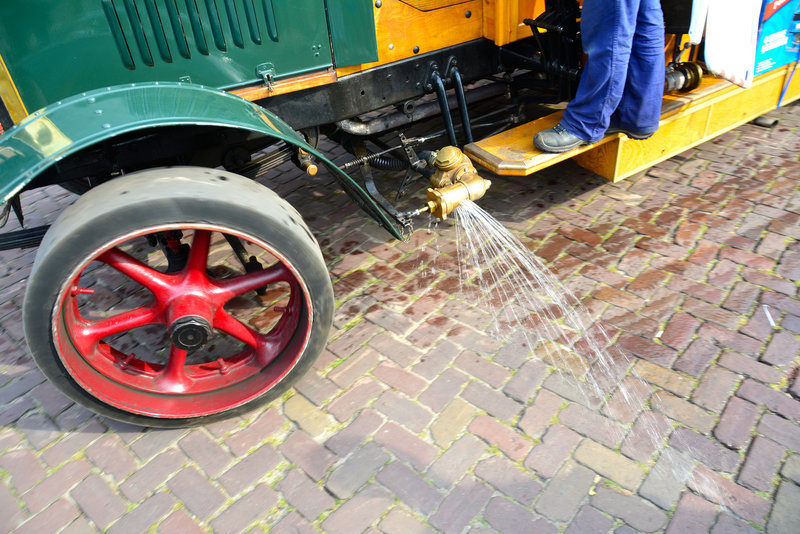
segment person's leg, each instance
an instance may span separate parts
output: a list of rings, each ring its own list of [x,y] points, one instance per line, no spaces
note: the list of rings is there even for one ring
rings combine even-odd
[[[611,124],[619,129],[631,132],[638,137],[646,137],[657,130],[660,118],[665,75],[664,36],[664,23],[660,0],[642,0],[638,14],[624,92],[617,108],[611,119]]]
[[[584,51],[588,57],[579,84],[576,96],[568,105],[561,123],[570,133],[586,141],[595,142],[603,137],[609,125],[612,113],[616,110],[625,89],[628,67],[640,3],[645,0],[584,0],[581,22],[581,32]],[[651,3],[658,0],[647,0]]]

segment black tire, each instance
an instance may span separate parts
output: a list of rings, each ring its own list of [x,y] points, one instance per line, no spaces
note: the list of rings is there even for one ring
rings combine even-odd
[[[134,173],[91,189],[64,211],[43,238],[27,287],[24,306],[24,325],[27,342],[40,369],[68,397],[95,412],[117,420],[149,427],[179,427],[211,422],[247,412],[278,397],[307,372],[327,343],[333,312],[333,291],[319,246],[297,212],[272,191],[248,179],[225,171],[187,167],[170,167]],[[255,282],[245,272],[216,276],[207,265],[224,246],[215,244],[224,235],[235,236],[272,262],[286,306],[269,305],[256,318],[276,316],[266,334],[255,332],[256,343],[241,342],[238,352],[213,360],[216,348],[207,350],[183,345],[183,333],[205,332],[203,340],[218,335],[216,318],[234,314],[226,308],[233,300],[248,314],[252,301],[263,306],[266,300],[246,300],[256,292],[246,289],[211,312],[205,300],[195,307],[208,317],[207,325],[186,327],[186,316],[175,320],[178,311],[193,310],[194,300],[174,288],[153,290],[126,277],[122,284],[103,285],[99,272],[119,277],[128,259],[109,261],[113,254],[139,254],[139,242],[177,230],[187,231],[198,244],[205,234],[211,245],[197,247],[205,281],[197,286],[219,301],[217,285],[243,280],[227,292]],[[100,320],[85,319],[82,306],[95,305],[101,292],[108,301],[108,290],[125,296],[116,307],[150,296],[151,300],[128,313],[151,316],[147,329],[169,329],[166,361],[158,364],[155,356],[125,356],[125,349],[114,346],[118,335],[136,340],[143,330],[123,330],[104,337],[84,325],[126,324],[122,314],[102,308]],[[154,282],[181,274],[146,266]],[[171,366],[178,366],[181,383],[176,385],[165,378]],[[215,268],[233,272],[237,263],[223,258]],[[235,319],[254,332],[254,320]],[[225,320],[227,330],[239,330],[240,326]],[[183,353],[184,360],[173,365],[173,355]],[[102,290],[86,297],[89,285]],[[141,262],[148,262],[159,253],[148,253]],[[147,340],[148,348],[158,342]]]

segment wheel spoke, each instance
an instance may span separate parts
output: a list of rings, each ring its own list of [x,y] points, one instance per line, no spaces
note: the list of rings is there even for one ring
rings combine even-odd
[[[106,264],[140,284],[155,294],[166,288],[170,287],[170,276],[159,272],[133,257],[115,247],[105,252],[97,258],[98,260]]]
[[[229,298],[249,292],[279,281],[288,281],[292,280],[292,273],[281,263],[277,263],[266,269],[246,274],[232,278],[220,280],[215,282],[222,292]]]
[[[97,321],[88,321],[75,331],[73,335],[78,334],[90,339],[95,342],[105,338],[111,336],[156,322],[158,318],[158,313],[153,307],[140,307]]]
[[[211,232],[206,230],[195,230],[187,264],[185,268],[188,271],[193,271],[205,274],[208,258],[210,243]]]
[[[156,381],[159,386],[166,391],[177,393],[185,391],[190,387],[192,382],[185,372],[185,364],[187,356],[187,352],[172,345],[168,362],[162,374],[158,377]]]
[[[256,331],[230,315],[227,311],[220,309],[217,313],[214,319],[214,328],[218,329],[251,347],[256,348],[262,343],[262,336]]]

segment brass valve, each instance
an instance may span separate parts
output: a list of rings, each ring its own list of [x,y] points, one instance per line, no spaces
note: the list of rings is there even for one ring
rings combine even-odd
[[[439,151],[434,162],[436,170],[430,180],[433,187],[427,190],[427,201],[426,206],[418,210],[415,214],[429,211],[435,216],[443,220],[466,199],[474,201],[482,198],[491,185],[490,181],[480,177],[468,157],[456,147],[446,146]]]
[[[441,188],[429,188],[427,191],[427,208],[433,215],[445,221],[448,215],[465,200],[470,200],[474,201],[482,198],[491,185],[490,181],[482,178],[478,175],[473,173],[463,175],[452,184]]]
[[[461,176],[466,173],[476,173],[476,170],[467,156],[457,147],[447,146],[439,150],[434,160],[433,164],[436,170],[429,180],[433,188],[442,188],[455,182]]]

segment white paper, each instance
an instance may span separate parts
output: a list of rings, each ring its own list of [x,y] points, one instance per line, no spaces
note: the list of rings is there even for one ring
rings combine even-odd
[[[708,0],[708,11],[705,38],[705,57],[706,65],[710,71],[736,84],[746,88],[752,84],[754,72],[759,22],[762,0]]]

